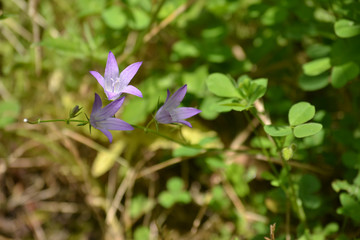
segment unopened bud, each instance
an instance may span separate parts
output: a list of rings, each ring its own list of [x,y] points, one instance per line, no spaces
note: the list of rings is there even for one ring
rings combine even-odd
[[[77,104],[71,111],[69,115],[70,118],[74,118],[77,117],[82,108],[80,108]]]

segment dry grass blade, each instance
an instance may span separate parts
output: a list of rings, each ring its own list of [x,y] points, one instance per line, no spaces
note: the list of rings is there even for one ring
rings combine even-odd
[[[276,223],[273,223],[275,224],[270,225],[270,238],[266,237],[263,238],[266,240],[275,240],[275,233]]]

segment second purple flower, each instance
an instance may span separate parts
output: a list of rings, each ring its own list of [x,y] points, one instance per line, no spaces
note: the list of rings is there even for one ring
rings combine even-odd
[[[184,107],[176,108],[179,106],[185,95],[187,90],[187,85],[185,85],[179,89],[170,97],[170,92],[171,91],[167,90],[167,98],[163,106],[159,108],[155,116],[156,121],[163,124],[176,123],[181,123],[190,127],[192,127],[192,125],[187,121],[185,119],[193,116],[201,112],[202,111],[195,108],[189,107]]]

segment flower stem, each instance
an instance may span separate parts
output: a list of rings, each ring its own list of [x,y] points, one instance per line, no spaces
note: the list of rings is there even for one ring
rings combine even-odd
[[[72,122],[82,123],[85,124],[89,122],[84,120],[66,119],[59,119],[45,120],[41,120],[39,119],[35,121],[29,121],[29,120],[25,118],[24,121],[25,123],[32,124],[36,124],[52,122],[66,122],[68,125],[71,121]]]

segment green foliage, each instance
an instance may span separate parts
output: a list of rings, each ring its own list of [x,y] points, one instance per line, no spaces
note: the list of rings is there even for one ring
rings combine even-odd
[[[102,17],[106,25],[111,28],[117,30],[117,29],[121,29],[125,27],[127,19],[123,10],[120,6],[111,6],[111,7],[106,9],[102,14]]]
[[[241,197],[245,196],[249,193],[250,189],[249,190],[248,182],[245,176],[245,170],[241,165],[235,164],[230,164],[232,165],[228,165],[225,171],[225,174],[228,180],[233,184],[235,192],[236,192],[239,197]]]
[[[148,212],[154,207],[155,203],[155,202],[143,195],[136,195],[131,201],[130,212],[130,216],[133,218],[137,218],[144,214]]]
[[[288,113],[288,120],[290,126],[280,126],[268,125],[264,126],[264,131],[271,136],[276,137],[282,137],[287,136],[293,133],[296,138],[302,138],[314,135],[318,133],[322,129],[322,125],[318,123],[305,123],[311,120],[315,115],[315,107],[307,102],[300,102],[293,105],[290,109]]]
[[[172,207],[174,204],[179,203],[183,203],[185,204],[190,202],[191,201],[191,197],[189,193],[183,190],[184,184],[182,179],[177,177],[173,177],[166,182],[167,190],[160,193],[158,198],[159,202],[163,207],[168,208]]]
[[[260,98],[265,94],[267,86],[267,79],[259,79],[253,80],[247,76],[243,76],[239,77],[236,83],[231,79],[225,75],[218,73],[210,74],[206,81],[207,86],[210,92],[211,92],[217,96],[225,98],[217,102],[216,108],[218,112],[226,112],[231,110],[240,111],[247,110],[251,108],[256,100]]]
[[[336,35],[342,38],[348,38],[353,37],[360,34],[360,25],[355,24],[355,22],[347,19],[341,19],[334,23],[334,28]]]
[[[292,133],[291,127],[289,126],[282,126],[266,125],[264,128],[265,132],[271,136],[275,137],[279,137],[286,136]]]
[[[309,76],[316,76],[323,73],[331,68],[331,65],[330,58],[326,57],[324,58],[322,58],[314,60],[303,65],[303,69],[305,74]]]
[[[134,233],[134,240],[149,240],[150,238],[150,232],[149,228],[144,226],[141,226],[137,228],[136,229]]]
[[[356,63],[352,62],[348,62],[341,65],[338,65],[334,66],[331,76],[332,80],[332,82],[331,82],[333,87],[338,88],[345,86],[345,84],[359,75],[360,68],[359,67]]]
[[[359,2],[354,0],[238,1],[234,0],[190,1],[183,0],[163,1],[137,0],[114,1],[96,0],[59,1],[19,1],[2,1],[0,15],[0,170],[2,179],[0,201],[0,217],[6,225],[0,228],[0,235],[7,239],[57,238],[84,239],[152,239],[157,237],[167,239],[262,239],[269,235],[269,224],[276,223],[275,239],[334,239],[345,240],[357,237],[360,224],[360,132],[359,121],[360,27]],[[188,90],[181,107],[195,107],[203,111],[190,120],[193,128],[149,124],[145,133],[138,129],[131,132],[114,131],[114,142],[109,144],[101,133],[67,122],[25,125],[22,118],[31,121],[68,118],[87,119],[78,110],[90,116],[94,91],[103,97],[103,90],[89,72],[93,70],[104,74],[108,51],[114,52],[121,69],[137,61],[144,62],[131,84],[142,90],[143,98],[127,96],[121,111],[115,116],[129,123],[146,126],[166,97],[166,89],[172,91],[187,83]]]
[[[290,125],[291,126],[295,126],[306,122],[312,119],[315,115],[315,107],[309,103],[305,102],[300,102],[296,104],[295,104],[291,107],[289,111],[288,118]]]

